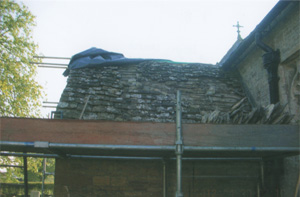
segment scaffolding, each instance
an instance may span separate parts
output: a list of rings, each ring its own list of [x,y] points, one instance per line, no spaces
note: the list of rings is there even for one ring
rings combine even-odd
[[[29,141],[19,136],[26,141],[0,141],[1,146],[3,151],[12,151],[25,150],[28,152],[36,152],[39,154],[1,152],[0,155],[21,156],[26,160],[27,157],[62,158],[98,159],[129,160],[161,160],[163,173],[162,184],[163,196],[167,196],[166,169],[167,169],[166,160],[176,161],[176,197],[183,197],[182,186],[182,160],[191,161],[191,160],[200,161],[255,161],[260,167],[260,172],[259,176],[248,177],[242,176],[217,176],[211,177],[216,179],[247,178],[259,179],[257,186],[257,196],[261,196],[261,191],[265,186],[264,169],[267,161],[275,159],[300,154],[299,144],[297,140],[299,136],[298,126],[293,125],[273,126],[269,129],[266,127],[257,126],[264,131],[257,131],[266,137],[270,138],[268,142],[262,143],[257,141],[249,142],[244,139],[240,135],[238,140],[230,139],[232,146],[224,145],[228,142],[219,142],[222,146],[213,145],[209,146],[201,145],[196,145],[190,142],[190,137],[186,135],[184,142],[181,121],[181,95],[179,91],[177,93],[176,122],[173,145],[167,143],[163,144],[144,145],[138,144],[117,144],[106,142],[109,144],[77,143],[70,143],[70,139],[65,138],[66,142],[59,142],[61,143],[39,140]],[[114,128],[119,129],[124,128],[124,124],[130,123],[118,123],[113,122]],[[60,127],[59,123],[64,123],[65,120],[48,120],[56,122],[47,123],[54,124],[58,127]],[[223,127],[213,129],[211,131],[226,132],[226,128],[223,124]],[[70,122],[78,121],[82,124],[97,124],[89,121],[75,120]],[[273,139],[276,134],[283,137],[279,143]],[[171,132],[174,126],[166,127],[164,123],[162,128]],[[194,132],[196,125],[191,125],[190,128],[185,125],[185,130],[192,129]],[[39,123],[36,128],[49,127]],[[230,125],[229,130],[239,126],[236,125]],[[27,167],[24,161],[24,178]],[[138,123],[135,123],[135,129],[139,131]],[[4,127],[3,135],[5,140],[6,132]],[[247,145],[244,146],[237,146],[243,142]],[[224,153],[225,153],[231,157],[223,157]],[[45,122],[45,120],[28,120],[33,121],[41,121]],[[230,135],[234,136],[235,134],[232,130]],[[201,176],[198,178],[209,178],[206,176]],[[44,176],[46,176],[46,169],[44,168]],[[111,124],[106,122],[108,128]],[[214,128],[218,125],[210,125]],[[14,139],[13,135],[8,139]],[[90,154],[82,154],[83,151]],[[21,121],[26,121],[26,119],[21,119]],[[149,123],[139,123],[143,125]],[[104,131],[106,127],[102,125]],[[201,128],[208,127],[202,125]],[[135,132],[133,128],[130,132]],[[87,130],[85,135],[89,135]],[[246,126],[241,127],[245,130]],[[126,125],[125,128],[131,127]],[[40,133],[40,137],[44,134]],[[25,193],[29,191],[25,189]],[[54,133],[54,138],[57,138]],[[143,127],[147,128],[149,125]],[[13,130],[12,128],[7,130]],[[220,131],[220,128],[224,129]],[[83,150],[78,152],[77,150]],[[28,124],[33,125],[33,123]]]

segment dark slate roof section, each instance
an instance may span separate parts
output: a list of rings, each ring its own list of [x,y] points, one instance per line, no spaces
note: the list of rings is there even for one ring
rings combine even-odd
[[[249,48],[255,46],[255,36],[256,32],[262,32],[262,36],[266,35],[272,28],[278,20],[274,20],[284,11],[284,13],[288,13],[288,10],[284,10],[292,3],[292,1],[288,1],[280,0],[274,7],[264,18],[256,27],[239,45],[229,56],[225,55],[222,60],[220,64],[221,67],[226,70],[234,69],[239,62],[241,62],[248,52],[250,51]],[[284,14],[280,16],[283,17]]]
[[[70,70],[67,85],[63,92],[57,108],[58,111],[63,111],[64,118],[69,119],[78,119],[84,108],[86,98],[90,96],[82,119],[112,120],[119,121],[173,122],[175,122],[175,117],[176,91],[181,90],[182,94],[183,118],[183,122],[188,123],[193,123],[206,122],[210,118],[212,119],[215,115],[227,117],[233,106],[245,97],[243,90],[240,85],[238,78],[231,72],[226,72],[218,66],[214,65],[193,63],[194,64],[167,62],[148,61],[137,64],[119,65],[106,65],[95,68],[76,69]],[[245,98],[243,101],[243,112],[250,112],[250,106]]]

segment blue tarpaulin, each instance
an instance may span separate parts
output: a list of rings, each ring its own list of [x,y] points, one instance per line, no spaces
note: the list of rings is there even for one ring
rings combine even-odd
[[[94,47],[79,53],[73,56],[72,57],[68,66],[68,68],[63,74],[64,76],[68,76],[71,69],[89,68],[107,65],[122,65],[135,63],[139,63],[145,61],[168,61],[170,60],[154,59],[130,58],[126,58],[123,54],[119,53],[112,52],[106,51],[102,49]]]

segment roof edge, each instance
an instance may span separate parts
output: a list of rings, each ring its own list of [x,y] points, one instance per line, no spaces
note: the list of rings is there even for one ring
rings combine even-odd
[[[235,49],[235,50],[228,54],[229,53],[231,49],[227,52],[227,53],[222,59],[220,63],[221,67],[226,70],[230,70],[236,68],[236,66],[241,60],[241,58],[238,58],[250,52],[247,50],[255,41],[255,36],[256,32],[262,31],[262,30],[267,28],[270,24],[271,22],[275,20],[282,11],[287,8],[287,6],[293,1],[281,0],[280,0],[255,28]],[[265,31],[264,35],[268,33],[266,32]]]

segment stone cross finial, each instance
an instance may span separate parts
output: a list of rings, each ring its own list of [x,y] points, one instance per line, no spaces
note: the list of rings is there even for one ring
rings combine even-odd
[[[239,40],[243,39],[242,38],[240,34],[240,28],[244,26],[242,26],[239,24],[239,20],[238,22],[237,20],[237,25],[233,25],[233,27],[237,27],[237,32],[238,34],[237,39]]]

